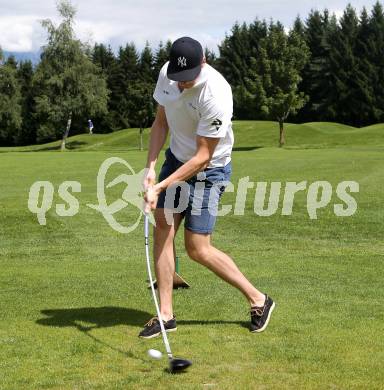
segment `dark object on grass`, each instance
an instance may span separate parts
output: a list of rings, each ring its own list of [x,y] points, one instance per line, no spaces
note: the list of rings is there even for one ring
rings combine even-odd
[[[175,264],[175,273],[173,277],[173,289],[185,288],[189,288],[191,286],[185,280],[182,276],[179,275],[180,270],[179,269],[179,259],[180,258],[176,257]],[[157,289],[157,282],[155,279],[154,284],[154,288]],[[151,287],[149,283],[148,288],[149,290]]]
[[[172,358],[174,359],[170,359],[170,363],[169,372],[172,373],[177,373],[183,371],[193,364],[192,363],[192,362],[188,360],[184,359],[176,358]]]

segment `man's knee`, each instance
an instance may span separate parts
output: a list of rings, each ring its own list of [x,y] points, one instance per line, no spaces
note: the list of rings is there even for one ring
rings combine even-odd
[[[209,254],[209,245],[201,240],[197,240],[187,236],[185,240],[185,248],[188,255],[191,259],[196,261],[198,262],[203,261],[207,259]]]
[[[154,213],[155,220],[156,224],[156,229],[165,230],[169,230],[173,228],[173,225],[168,223],[167,219],[164,212],[164,209],[156,209]]]

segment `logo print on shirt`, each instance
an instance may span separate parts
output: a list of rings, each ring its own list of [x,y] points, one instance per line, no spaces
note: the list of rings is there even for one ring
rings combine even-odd
[[[211,125],[216,127],[216,130],[219,130],[220,126],[221,128],[222,122],[220,119],[215,119],[211,124]]]
[[[178,60],[178,66],[182,67],[186,67],[187,66],[186,59],[185,57],[179,57]]]

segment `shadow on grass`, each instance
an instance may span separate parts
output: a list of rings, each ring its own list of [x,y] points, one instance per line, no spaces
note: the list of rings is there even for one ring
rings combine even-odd
[[[150,313],[138,310],[127,308],[108,306],[104,307],[93,307],[75,308],[51,309],[41,310],[41,313],[47,317],[36,320],[36,323],[43,326],[62,327],[72,327],[81,328],[80,330],[109,327],[120,325],[141,326],[148,321],[151,316]],[[90,326],[85,326],[79,325],[79,322],[90,324]]]
[[[55,309],[45,309],[40,312],[47,317],[36,320],[36,323],[42,326],[59,327],[73,327],[95,342],[119,353],[127,357],[145,361],[142,357],[135,354],[130,350],[124,350],[119,347],[112,345],[93,335],[91,331],[95,329],[103,328],[121,325],[137,326],[142,327],[152,316],[150,313],[134,309],[109,306],[104,307],[91,307],[77,308]],[[240,321],[204,320],[182,320],[177,323],[183,325],[209,325],[236,324],[248,329],[248,323]]]
[[[47,317],[36,320],[36,323],[43,326],[60,327],[72,327],[78,330],[97,343],[109,348],[127,357],[138,359],[144,361],[142,358],[136,355],[131,351],[125,351],[102,340],[91,333],[92,329],[97,329],[121,325],[142,326],[151,316],[151,314],[143,311],[127,308],[109,306],[104,307],[91,307],[77,308],[55,309],[45,309],[40,312]],[[81,324],[86,322],[86,325]]]
[[[1,147],[0,149],[0,153],[11,153],[15,152],[22,153],[32,153],[46,151],[59,151],[61,148],[60,144],[58,145],[37,147],[33,149],[22,150],[14,149],[16,150],[9,149],[5,149],[4,151]],[[78,141],[71,141],[66,144],[66,149],[69,150],[75,150],[87,144],[86,142]]]
[[[179,325],[216,325],[220,326],[221,325],[231,324],[238,325],[245,328],[249,329],[249,322],[241,321],[237,321],[217,320],[178,320],[177,323]]]
[[[87,144],[86,142],[78,141],[71,141],[66,143],[66,149],[71,150],[73,150],[78,148],[82,146]],[[59,145],[52,146],[40,148],[32,151],[49,151],[60,150],[61,146],[60,143]]]
[[[250,151],[260,149],[264,147],[261,146],[248,146],[244,147],[235,147],[231,150],[236,151]]]
[[[98,328],[111,327],[121,325],[135,326],[142,327],[152,316],[152,314],[144,311],[128,308],[109,306],[104,307],[87,307],[81,308],[51,309],[41,310],[41,313],[47,317],[36,320],[36,323],[43,326],[62,327],[74,327],[81,331],[85,331]],[[210,320],[177,320],[178,325],[215,325],[236,324],[248,329],[250,323],[242,321]],[[80,323],[86,323],[86,326]]]

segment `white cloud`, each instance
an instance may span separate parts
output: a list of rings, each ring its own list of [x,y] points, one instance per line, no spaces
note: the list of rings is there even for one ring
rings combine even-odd
[[[0,45],[5,49],[11,51],[31,51],[35,49],[33,39],[36,33],[36,31],[39,27],[35,16],[23,16],[0,16]]]
[[[94,42],[110,43],[114,48],[132,41],[141,49],[148,40],[153,47],[157,46],[160,40],[174,39],[183,35],[190,35],[200,40],[203,45],[215,49],[236,21],[252,22],[255,18],[281,20],[286,27],[290,26],[299,13],[304,20],[312,8],[321,9],[327,8],[339,17],[349,0],[299,0],[292,2],[285,0],[212,0],[196,0],[192,2],[181,2],[177,0],[146,0],[142,1],[124,0],[74,0],[73,2],[77,8],[75,31],[81,39],[87,39],[91,36]],[[36,0],[32,1],[18,0],[0,0],[0,45],[3,49],[11,51],[35,51],[45,43],[46,36],[37,20],[48,18],[57,20],[56,4],[55,0]],[[376,0],[352,0],[352,4],[359,10],[364,5],[370,8]]]
[[[123,25],[118,25],[116,26],[111,23],[100,21],[83,20],[79,20],[75,26],[75,31],[78,38],[85,41],[100,42],[108,42],[119,36],[121,37],[124,36],[125,29]]]

